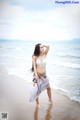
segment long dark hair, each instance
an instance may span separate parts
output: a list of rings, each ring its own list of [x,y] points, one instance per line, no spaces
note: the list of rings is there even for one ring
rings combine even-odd
[[[40,45],[42,44],[39,43],[35,45],[34,54],[33,52],[32,58],[34,56],[38,57],[40,54]],[[32,62],[32,66],[31,71],[34,72],[34,67]]]

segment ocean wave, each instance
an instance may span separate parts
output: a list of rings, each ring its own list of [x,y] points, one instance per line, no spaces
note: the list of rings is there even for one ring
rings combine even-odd
[[[73,91],[62,89],[60,90],[64,91],[61,93],[67,96],[72,100],[76,101],[80,103],[80,92],[75,90],[74,89],[74,94]]]
[[[49,64],[53,64],[66,67],[75,68],[80,68],[80,64],[74,63],[65,62],[53,61],[49,61]]]
[[[20,51],[24,49],[23,47],[9,47],[5,49],[14,50]]]
[[[20,51],[24,49],[23,47],[5,47],[5,48],[1,46],[0,47],[2,50],[13,50]]]
[[[53,81],[50,81],[51,88],[54,89],[59,90],[60,93],[66,95],[67,96],[72,100],[76,101],[80,103],[80,88],[79,85],[80,87],[80,83],[79,80],[80,82],[79,76],[77,80],[77,77],[75,82],[75,76],[68,75],[70,76],[64,75],[55,75],[54,83],[53,85]]]
[[[80,91],[77,91],[77,94],[75,94],[74,95],[72,94],[73,93],[73,91],[68,90],[61,88],[55,86],[55,87],[51,86],[52,89],[56,89],[56,90],[59,90],[63,92],[60,92],[61,94],[65,95],[68,97],[72,100],[80,103]],[[78,94],[78,95],[77,95]]]
[[[21,47],[17,47],[14,49],[19,51],[24,49]]]
[[[61,54],[57,54],[57,56],[62,57],[71,58],[75,58],[80,59],[80,56],[78,55],[69,55]]]
[[[5,57],[7,57],[15,59],[27,60],[31,61],[31,58],[27,57],[19,57],[11,55],[2,54],[1,56],[0,54],[0,56]]]

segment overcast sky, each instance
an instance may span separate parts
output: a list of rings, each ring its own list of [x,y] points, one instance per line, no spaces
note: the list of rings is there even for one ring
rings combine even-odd
[[[80,3],[78,4],[68,4],[62,5],[64,4],[58,4],[53,0],[0,0],[0,39],[9,39],[28,40],[64,40],[68,40],[76,38],[80,38]]]

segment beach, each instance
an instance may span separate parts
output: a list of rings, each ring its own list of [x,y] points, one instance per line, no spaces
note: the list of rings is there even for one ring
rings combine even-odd
[[[1,15],[0,24],[1,31],[0,38],[0,120],[80,120],[80,27],[79,22],[80,10],[80,6],[79,2],[72,1],[67,1],[67,4],[62,5],[62,3],[56,4],[59,1],[45,1],[47,0],[37,1],[38,0],[33,1],[23,0],[25,1],[17,0],[0,0],[0,11]],[[51,89],[53,105],[49,103],[48,99],[47,90],[45,90],[40,94],[39,99],[39,104],[37,108],[36,101],[31,102],[31,91],[34,87],[32,82],[33,80],[35,70],[32,70],[33,66],[33,61],[32,57],[34,54],[40,61],[40,54],[42,59],[40,64],[43,65],[44,69],[40,71],[45,71],[47,78],[49,78],[49,82]],[[44,48],[46,62],[43,62],[44,54],[41,54],[41,47],[39,50],[35,45],[41,44]],[[40,88],[38,85],[38,91],[40,92],[42,82],[40,80]],[[46,46],[49,46],[49,49],[46,49]],[[43,82],[47,85],[48,82]],[[35,82],[37,83],[36,88],[39,82]],[[37,66],[37,61],[35,61]]]
[[[80,120],[80,116],[79,118],[80,112],[80,103],[73,101],[63,94],[62,95],[61,91],[52,89],[52,93],[53,105],[49,104],[48,99],[46,92],[46,90],[42,92],[40,96],[39,97],[39,106],[40,107],[36,108],[35,102],[29,102],[30,92],[32,85],[33,84],[28,83],[25,80],[14,75],[8,75],[8,73],[4,66],[0,65],[0,113],[3,112],[7,112],[8,114],[8,120]]]

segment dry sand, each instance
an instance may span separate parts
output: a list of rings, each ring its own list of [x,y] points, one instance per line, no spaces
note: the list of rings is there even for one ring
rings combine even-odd
[[[61,94],[61,92],[57,90],[52,90],[53,106],[48,103],[48,98],[46,93],[46,89],[44,92],[42,92],[39,98],[40,104],[38,108],[36,108],[35,103],[36,102],[29,102],[30,92],[32,84],[27,83],[25,80],[18,77],[12,75],[8,75],[7,71],[5,70],[3,66],[0,65],[0,112],[8,112],[8,120],[80,120],[80,103],[74,102],[76,101],[72,101],[66,96]]]

